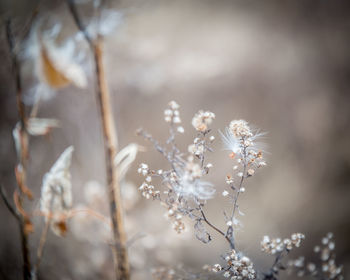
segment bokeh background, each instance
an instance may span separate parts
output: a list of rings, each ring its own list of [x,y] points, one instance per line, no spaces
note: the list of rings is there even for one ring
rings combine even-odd
[[[217,115],[212,127],[217,140],[214,144],[215,152],[208,156],[214,167],[209,179],[217,186],[217,196],[207,204],[207,216],[217,224],[223,226],[223,207],[230,207],[220,195],[225,187],[225,175],[231,171],[231,163],[222,147],[218,134],[232,119],[243,118],[268,133],[264,140],[268,144],[267,166],[248,182],[246,193],[241,198],[240,206],[245,215],[241,220],[244,226],[237,235],[238,248],[251,258],[259,269],[267,268],[273,262],[272,258],[260,252],[260,241],[263,235],[287,237],[294,232],[303,232],[307,236],[303,246],[293,253],[312,258],[312,249],[329,230],[335,235],[338,263],[344,264],[345,271],[350,269],[350,109],[349,87],[350,83],[350,6],[348,1],[256,1],[192,0],[160,1],[140,0],[108,3],[110,8],[121,13],[122,21],[105,39],[105,59],[107,76],[111,93],[120,146],[135,142],[147,147],[147,151],[139,154],[127,175],[123,188],[127,212],[125,220],[129,237],[139,236],[129,249],[134,279],[151,279],[150,268],[161,266],[173,267],[180,263],[190,270],[199,270],[205,264],[215,264],[227,249],[225,243],[213,232],[213,242],[205,246],[195,239],[189,222],[187,232],[181,235],[175,233],[163,215],[164,210],[158,203],[142,199],[137,190],[143,179],[136,171],[139,163],[146,162],[153,168],[164,168],[165,162],[150,146],[135,134],[136,129],[142,126],[163,142],[167,139],[167,126],[163,119],[163,111],[171,99],[179,102],[185,134],[177,139],[183,150],[192,142],[195,132],[190,123],[193,115],[200,109],[212,111]],[[101,191],[95,196],[104,199],[104,157],[101,131],[94,92],[94,77],[90,66],[91,58],[87,55],[86,64],[89,86],[85,89],[70,87],[57,91],[51,98],[40,105],[39,116],[59,119],[62,127],[54,130],[49,137],[37,137],[31,139],[28,184],[39,199],[42,177],[63,150],[72,144],[75,148],[71,170],[75,205],[86,204],[89,198],[85,191],[92,185],[100,186]],[[112,279],[112,256],[98,229],[104,226],[98,221],[89,224],[84,216],[70,221],[70,231],[64,239],[50,233],[40,272],[40,279]],[[19,118],[16,109],[14,83],[11,74],[10,60],[3,27],[1,31],[0,100],[0,168],[1,182],[11,194],[15,188],[14,168],[17,161],[11,132]],[[4,205],[0,202],[0,279],[21,279],[21,261],[18,227]],[[64,23],[64,28],[74,33],[76,29],[63,1],[44,1],[39,17],[53,17]],[[28,17],[37,1],[11,1],[2,3],[2,17],[13,16],[19,24]],[[23,79],[30,85],[33,70],[24,58],[21,66]],[[36,248],[43,223],[40,218],[35,218],[36,231],[31,240],[32,249]],[[96,210],[108,214],[104,201],[94,205]],[[38,201],[26,205],[27,209],[37,209]]]

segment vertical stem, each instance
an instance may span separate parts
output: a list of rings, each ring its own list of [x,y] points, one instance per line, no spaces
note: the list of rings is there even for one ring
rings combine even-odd
[[[45,221],[45,224],[40,238],[39,245],[37,251],[37,259],[32,271],[32,275],[33,279],[37,279],[37,275],[38,271],[41,261],[43,253],[43,252],[47,238],[47,236],[50,224],[50,220],[49,219]]]
[[[23,190],[26,189],[26,176],[28,153],[28,136],[26,126],[25,106],[22,100],[22,88],[21,84],[20,71],[16,55],[14,51],[14,45],[13,36],[11,28],[11,22],[9,19],[6,23],[6,29],[7,39],[11,53],[12,64],[14,79],[15,77],[16,95],[17,107],[20,119],[20,144],[21,148],[20,161],[18,168],[20,172],[19,173],[19,178],[17,178],[18,185],[20,192],[19,198],[18,202],[21,207],[23,203],[23,197],[24,195]],[[30,253],[28,243],[29,232],[26,229],[26,222],[27,222],[23,216],[20,216],[19,223],[20,232],[21,238],[21,243],[23,262],[23,279],[31,279],[31,272]]]
[[[117,171],[114,167],[114,161],[117,151],[117,138],[112,114],[111,109],[110,96],[105,78],[103,63],[103,57],[102,42],[97,39],[93,46],[93,48],[97,79],[97,97],[100,109],[103,132],[106,166],[106,172],[109,195],[109,203],[111,215],[114,240],[113,252],[116,275],[117,279],[129,279],[129,265],[126,244],[126,237],[123,222],[123,213],[119,183]]]

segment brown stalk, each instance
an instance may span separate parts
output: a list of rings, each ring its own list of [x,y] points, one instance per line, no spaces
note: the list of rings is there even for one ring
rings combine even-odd
[[[23,190],[27,190],[26,184],[26,180],[28,153],[28,134],[26,128],[26,124],[27,122],[25,112],[25,106],[22,100],[22,90],[20,72],[19,66],[16,54],[14,50],[14,41],[11,26],[11,22],[9,19],[6,23],[6,31],[7,39],[11,54],[12,66],[13,73],[15,81],[16,91],[17,109],[19,114],[20,122],[20,148],[21,152],[19,161],[19,165],[17,166],[17,170],[20,169],[20,171],[17,177],[17,181],[19,189],[19,194],[17,204],[22,208],[24,196],[28,191],[24,192]],[[20,230],[21,240],[21,244],[23,263],[23,279],[31,279],[31,269],[30,254],[28,242],[29,236],[29,232],[27,229],[28,222],[27,217],[20,215],[18,220]]]
[[[114,122],[111,110],[109,93],[105,78],[102,57],[103,52],[102,47],[102,43],[99,39],[94,45],[93,52],[94,50],[95,67],[97,78],[97,97],[101,113],[104,142],[106,166],[106,172],[109,195],[109,203],[111,215],[113,232],[115,245],[113,251],[114,256],[116,261],[115,264],[117,279],[130,279],[129,267],[126,243],[126,236],[122,218],[123,218],[123,213],[121,196],[117,170],[114,166],[114,159],[117,153],[117,142]]]
[[[38,278],[37,277],[37,275],[41,261],[44,249],[47,239],[48,232],[50,224],[50,220],[49,219],[45,221],[45,224],[43,229],[41,235],[38,248],[37,249],[37,258],[35,264],[33,268],[32,274],[34,279]]]
[[[98,103],[101,118],[103,133],[106,168],[106,174],[109,196],[109,206],[111,215],[113,236],[114,236],[114,246],[112,246],[112,250],[114,259],[114,267],[116,275],[116,279],[124,280],[130,279],[130,271],[127,250],[127,243],[123,220],[123,213],[119,182],[117,171],[114,165],[114,159],[117,153],[117,138],[114,121],[111,109],[110,95],[106,81],[103,62],[103,48],[101,38],[92,39],[86,30],[79,16],[75,5],[74,0],[67,0],[70,11],[77,26],[84,35],[87,42],[92,50],[95,64],[95,71],[97,82],[96,96]]]

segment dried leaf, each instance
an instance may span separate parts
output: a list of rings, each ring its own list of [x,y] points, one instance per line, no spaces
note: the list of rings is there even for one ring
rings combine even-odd
[[[54,45],[53,41],[45,41],[41,46],[39,60],[40,65],[39,78],[51,87],[55,89],[62,88],[72,83],[76,86],[82,88],[87,86],[87,80],[84,71],[81,66],[74,62],[74,58],[71,53],[71,51],[67,50],[63,47],[59,48]]]
[[[57,235],[61,237],[64,237],[66,234],[68,230],[68,229],[65,218],[61,220],[53,221],[51,225],[51,228],[53,232]]]
[[[72,190],[71,177],[69,169],[70,168],[72,155],[74,149],[71,145],[60,156],[50,170],[43,178],[43,182],[41,190],[40,209],[44,215],[51,223],[51,228],[54,233],[60,236],[62,236],[65,226],[62,222],[67,215],[72,206]]]
[[[194,226],[196,238],[206,244],[207,242],[208,244],[211,240],[211,236],[210,235],[202,223],[201,220],[197,220]]]
[[[46,135],[54,128],[59,126],[59,121],[54,119],[40,118],[31,118],[28,120],[27,127],[28,133],[34,136]]]
[[[43,47],[41,50],[40,56],[41,64],[42,78],[47,84],[53,88],[61,88],[67,86],[70,82],[71,81],[62,74],[53,64],[48,56],[47,52]]]

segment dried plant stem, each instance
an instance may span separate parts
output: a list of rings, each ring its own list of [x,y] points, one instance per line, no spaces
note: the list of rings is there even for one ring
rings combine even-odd
[[[7,39],[9,46],[11,54],[13,73],[15,81],[16,89],[16,93],[17,107],[20,119],[20,150],[21,150],[19,167],[20,169],[19,175],[17,179],[19,190],[18,204],[22,207],[23,202],[24,194],[28,192],[26,185],[26,176],[28,153],[28,134],[26,128],[26,123],[25,106],[22,100],[22,90],[20,72],[19,66],[16,54],[14,50],[14,43],[13,36],[11,28],[11,20],[8,20],[6,24],[6,29]],[[27,222],[23,216],[19,216],[19,225],[21,237],[21,243],[23,262],[23,275],[24,279],[31,279],[31,271],[30,254],[28,242],[29,234],[28,230],[26,230],[26,224]]]
[[[74,0],[67,0],[70,11],[77,26],[83,34],[93,53],[94,57],[96,78],[97,78],[97,86],[96,93],[101,116],[103,132],[105,154],[106,166],[106,173],[109,196],[109,203],[112,222],[112,227],[114,239],[114,246],[112,246],[112,250],[114,258],[114,264],[116,276],[116,279],[130,279],[130,274],[126,242],[126,236],[123,221],[123,213],[121,197],[117,170],[114,166],[114,159],[117,153],[117,137],[113,118],[111,110],[110,97],[105,77],[103,63],[103,59],[102,40],[99,38],[92,40],[80,18],[75,5]]]
[[[243,167],[243,175],[238,186],[237,192],[234,197],[233,207],[231,217],[231,221],[235,220],[234,219],[235,214],[236,210],[238,207],[238,200],[245,177],[247,166],[246,161],[247,151],[246,153],[246,148],[243,148],[243,158],[244,162]],[[229,241],[231,248],[231,249],[235,249],[234,232],[233,226],[231,225],[229,225],[226,234],[226,238],[231,241]]]
[[[231,239],[229,238],[227,234],[226,234],[215,226],[210,222],[208,220],[204,213],[205,212],[201,209],[200,211],[203,219],[206,224],[223,236],[224,236],[227,241],[232,249],[234,249],[234,244],[233,244]]]
[[[39,243],[39,245],[37,251],[37,257],[35,265],[33,268],[32,272],[32,276],[34,280],[36,279],[36,277],[41,261],[43,253],[43,251],[47,238],[47,236],[50,224],[50,220],[48,218],[45,222],[44,228],[43,228]]]
[[[102,42],[99,39],[94,45],[94,51],[95,67],[97,79],[97,97],[100,108],[104,139],[104,143],[106,162],[106,171],[110,202],[109,200],[112,223],[115,246],[113,246],[113,252],[115,260],[115,268],[117,276],[117,279],[130,279],[129,266],[126,243],[126,236],[123,221],[123,211],[117,170],[114,166],[114,159],[117,153],[117,141],[114,123],[110,104],[110,97],[105,78],[102,56]]]
[[[6,192],[3,186],[1,184],[0,187],[0,194],[6,206],[10,212],[15,218],[18,221],[20,221],[20,217],[15,208],[11,205],[10,201],[7,196]]]

